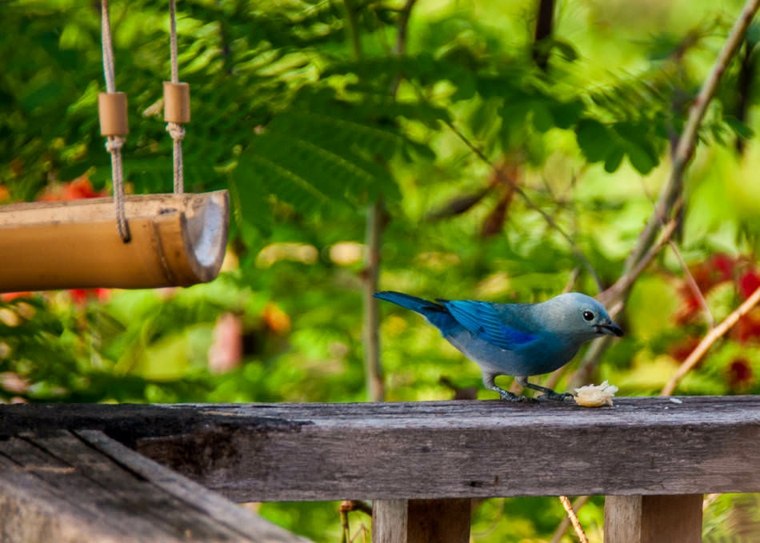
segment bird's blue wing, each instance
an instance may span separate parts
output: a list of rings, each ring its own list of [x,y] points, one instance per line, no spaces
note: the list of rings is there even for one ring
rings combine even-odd
[[[506,322],[504,313],[497,310],[493,304],[486,302],[462,300],[458,301],[447,301],[439,300],[455,319],[471,333],[484,340],[503,349],[515,350],[537,339],[537,335]]]

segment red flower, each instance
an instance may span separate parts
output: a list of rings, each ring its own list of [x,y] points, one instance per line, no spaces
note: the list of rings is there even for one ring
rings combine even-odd
[[[670,356],[674,358],[679,364],[686,360],[686,359],[697,346],[700,342],[699,338],[693,337],[687,337],[670,347],[669,352]]]
[[[733,389],[745,387],[753,380],[753,373],[750,362],[747,359],[740,357],[733,360],[729,366],[727,378],[730,386]]]
[[[743,299],[749,298],[760,285],[760,274],[754,270],[749,270],[740,277],[738,281],[738,289]]]
[[[732,279],[734,275],[734,270],[737,263],[737,259],[722,253],[718,253],[711,257],[709,264],[712,269],[717,272],[718,280],[716,283]]]
[[[756,308],[755,309],[739,319],[732,332],[732,336],[736,338],[740,342],[744,343],[757,338],[760,338],[760,309]]]
[[[77,305],[85,305],[89,299],[96,299],[99,301],[104,301],[108,299],[110,295],[110,289],[100,288],[96,288],[92,289],[70,289],[69,291],[72,301]]]

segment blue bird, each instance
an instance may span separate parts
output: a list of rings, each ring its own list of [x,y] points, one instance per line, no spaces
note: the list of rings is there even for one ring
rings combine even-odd
[[[528,377],[554,371],[570,361],[583,343],[604,335],[623,336],[623,331],[609,316],[603,305],[589,296],[576,292],[562,294],[542,303],[532,304],[499,304],[481,301],[463,300],[442,300],[430,301],[398,292],[385,291],[376,293],[375,297],[388,301],[419,313],[440,330],[444,338],[481,367],[485,387],[495,391],[505,400],[519,400],[523,399],[497,386],[494,380],[498,375],[512,375],[521,386],[543,392],[546,399],[563,400],[573,395],[557,393],[551,389],[528,382]]]

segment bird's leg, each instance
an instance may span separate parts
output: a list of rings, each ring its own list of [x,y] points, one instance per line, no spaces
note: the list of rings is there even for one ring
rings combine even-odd
[[[545,398],[551,400],[562,401],[573,398],[573,395],[569,393],[558,393],[551,389],[529,382],[528,381],[526,376],[518,376],[514,378],[518,384],[525,388],[529,388],[543,393]]]
[[[489,389],[497,392],[502,400],[511,401],[525,401],[527,397],[523,396],[518,396],[512,393],[507,391],[495,384],[495,380],[496,374],[491,374],[483,373],[483,382],[485,387]]]

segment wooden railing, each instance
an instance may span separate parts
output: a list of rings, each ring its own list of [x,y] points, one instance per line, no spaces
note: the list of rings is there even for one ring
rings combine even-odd
[[[470,499],[501,496],[606,495],[605,541],[610,542],[700,542],[703,493],[760,491],[760,397],[620,398],[613,408],[585,409],[570,404],[485,401],[355,404],[150,405],[21,405],[0,407],[0,436],[16,436],[0,442],[0,516],[34,502],[35,515],[44,515],[46,497],[35,500],[16,498],[34,477],[48,481],[65,494],[80,482],[67,469],[103,487],[106,496],[121,483],[110,480],[105,468],[69,452],[76,444],[106,457],[133,475],[142,473],[132,465],[152,466],[141,479],[161,478],[175,480],[169,494],[187,497],[194,494],[177,488],[209,489],[237,501],[373,499],[374,542],[466,542],[469,532]],[[204,491],[208,521],[234,528],[256,541],[296,541],[294,537],[266,524],[269,539],[259,538],[251,523],[243,524],[215,493]],[[146,526],[155,521],[150,505],[130,512]],[[4,541],[65,541],[61,539],[13,538],[4,527]],[[27,456],[28,446],[43,451],[54,460]],[[131,488],[129,498],[137,501],[144,489]],[[98,511],[97,499],[87,514],[110,516]],[[181,506],[174,529],[181,525]]]

